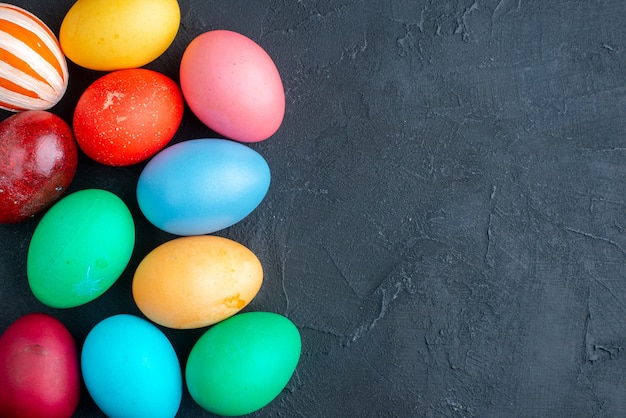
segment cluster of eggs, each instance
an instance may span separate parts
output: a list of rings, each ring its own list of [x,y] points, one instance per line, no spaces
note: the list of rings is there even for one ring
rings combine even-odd
[[[0,2],[0,107],[17,113],[0,123],[0,156],[9,163],[0,168],[0,223],[20,222],[46,210],[33,233],[26,258],[28,285],[37,299],[49,307],[61,309],[86,305],[108,290],[128,266],[135,244],[135,224],[131,213],[120,197],[103,189],[86,189],[62,196],[76,173],[78,149],[100,164],[117,167],[147,162],[138,179],[136,194],[141,213],[158,229],[180,236],[151,250],[137,266],[132,283],[133,298],[146,319],[123,313],[103,319],[88,333],[79,355],[73,339],[63,324],[48,314],[30,313],[17,320],[0,336],[0,416],[70,417],[77,408],[81,378],[94,402],[109,416],[175,416],[182,400],[183,379],[193,399],[207,411],[228,416],[243,415],[264,407],[280,393],[293,374],[300,357],[301,341],[297,327],[287,318],[274,312],[240,312],[256,295],[263,282],[263,267],[253,252],[238,242],[211,234],[240,222],[262,202],[270,186],[270,171],[265,158],[245,144],[269,139],[280,127],[286,107],[282,82],[273,60],[258,44],[241,34],[225,30],[210,30],[190,41],[180,62],[180,86],[162,73],[142,68],[168,50],[178,32],[181,16],[177,0],[77,0],[64,17],[58,38],[32,12]],[[85,89],[76,105],[71,126],[49,111],[64,96],[69,78],[66,58],[85,69],[107,72]],[[209,328],[192,347],[183,373],[175,350],[157,325],[176,329]],[[185,102],[198,119],[224,138],[193,138],[168,146],[181,124]]]

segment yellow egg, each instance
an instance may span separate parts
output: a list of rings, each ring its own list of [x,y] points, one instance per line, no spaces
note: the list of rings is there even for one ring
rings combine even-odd
[[[64,18],[60,29],[59,40],[66,57],[78,65],[92,70],[107,71],[141,67],[158,58],[172,43],[177,33],[180,23],[180,9],[177,0],[78,0],[70,9]]]
[[[226,238],[205,235],[178,238],[165,243],[152,250],[141,262],[137,268],[133,279],[132,288],[133,297],[138,307],[144,315],[154,322],[169,328],[182,329],[198,328],[217,323],[235,314],[245,307],[257,295],[263,280],[262,265],[254,253],[241,244]]]

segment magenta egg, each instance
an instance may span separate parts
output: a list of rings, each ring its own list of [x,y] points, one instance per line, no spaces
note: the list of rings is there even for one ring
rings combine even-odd
[[[18,319],[6,329],[0,338],[0,417],[15,417],[70,418],[77,408],[80,395],[80,376],[78,352],[75,341],[67,328],[57,319],[49,315],[41,313],[30,313]]]

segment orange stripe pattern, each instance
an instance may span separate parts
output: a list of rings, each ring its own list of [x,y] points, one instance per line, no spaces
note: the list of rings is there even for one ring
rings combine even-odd
[[[58,40],[51,30],[38,18],[31,13],[16,6],[0,2],[0,108],[15,112],[25,110],[47,110],[57,104],[63,96],[67,88],[69,75],[66,60],[61,50]]]

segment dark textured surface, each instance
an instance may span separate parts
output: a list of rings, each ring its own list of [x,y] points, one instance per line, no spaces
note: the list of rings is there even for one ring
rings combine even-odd
[[[288,113],[278,134],[253,147],[266,157],[273,174],[271,189],[261,206],[244,221],[220,233],[249,246],[265,264],[265,284],[247,310],[267,310],[284,314],[295,322],[303,336],[303,354],[295,376],[280,397],[254,416],[314,417],[415,416],[457,417],[548,416],[613,417],[626,415],[626,231],[626,47],[625,2],[618,0],[575,1],[503,0],[228,1],[182,0],[182,28],[168,53],[149,66],[177,79],[178,62],[187,43],[200,32],[218,28],[239,31],[260,43],[274,59],[284,80]],[[148,224],[138,210],[133,190],[141,167],[113,169],[82,158],[71,190],[97,186],[119,194],[134,212],[139,237],[128,271],[103,297],[83,307],[66,311],[46,309],[31,296],[25,277],[26,250],[37,220],[14,226],[0,226],[0,329],[31,311],[48,311],[66,323],[80,344],[94,323],[117,312],[137,313],[129,292],[133,269],[145,253],[171,237]],[[99,75],[71,66],[70,92],[54,112],[69,120],[79,93]],[[30,1],[14,2],[35,12],[57,32],[70,0],[45,3]],[[183,361],[202,331],[166,331]],[[213,134],[187,112],[175,141]],[[200,408],[185,394],[179,417],[203,417]],[[84,394],[77,416],[98,416],[94,404]]]

